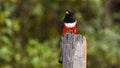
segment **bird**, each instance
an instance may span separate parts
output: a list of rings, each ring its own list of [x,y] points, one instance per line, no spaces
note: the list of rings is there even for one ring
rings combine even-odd
[[[69,32],[73,34],[76,34],[77,32],[77,20],[76,20],[72,11],[73,10],[66,10],[65,13],[64,22],[63,20],[62,27],[62,36],[65,36],[63,35]]]
[[[61,31],[62,33],[62,37],[67,33],[69,32],[73,34],[76,34],[77,32],[77,21],[74,16],[73,12],[71,10],[67,10],[65,11],[65,15],[62,25],[62,31]],[[63,55],[62,51],[60,54],[59,63],[63,63],[63,57],[62,53]],[[61,48],[63,49],[62,46]]]

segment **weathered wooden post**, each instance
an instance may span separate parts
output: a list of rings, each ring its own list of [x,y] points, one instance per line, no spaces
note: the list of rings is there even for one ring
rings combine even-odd
[[[82,36],[78,34],[77,35],[69,33],[67,33],[67,35],[66,33],[62,39],[61,45],[63,57],[63,66],[61,67],[66,68],[86,68],[86,41],[85,37]]]

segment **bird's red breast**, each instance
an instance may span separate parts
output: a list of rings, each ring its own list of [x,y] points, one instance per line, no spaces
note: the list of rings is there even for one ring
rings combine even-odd
[[[76,29],[77,27],[76,26],[77,22],[73,22],[75,23],[64,23],[63,30],[62,31],[62,35],[67,34],[65,33],[69,32],[73,34],[76,34]]]

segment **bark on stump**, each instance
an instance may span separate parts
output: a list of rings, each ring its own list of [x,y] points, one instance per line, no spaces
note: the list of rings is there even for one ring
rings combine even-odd
[[[63,66],[61,67],[66,68],[86,68],[86,41],[85,37],[82,36],[78,34],[77,35],[69,33],[67,33],[67,35],[66,33],[62,39],[61,45],[63,57],[62,56],[63,60]]]

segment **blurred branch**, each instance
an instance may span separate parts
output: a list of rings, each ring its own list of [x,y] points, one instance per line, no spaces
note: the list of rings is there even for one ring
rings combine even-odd
[[[105,0],[104,13],[104,25],[103,23],[104,28],[109,27],[111,24],[111,8],[112,0]]]

